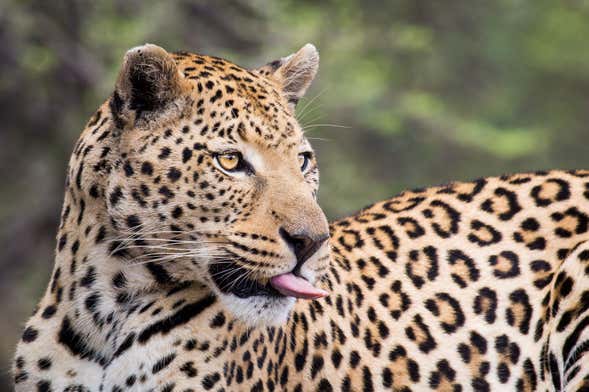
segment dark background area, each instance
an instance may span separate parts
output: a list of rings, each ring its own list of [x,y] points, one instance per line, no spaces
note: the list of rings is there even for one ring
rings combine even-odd
[[[405,189],[510,172],[555,168],[589,168],[587,124],[589,120],[589,1],[517,0],[435,2],[420,0],[273,1],[269,0],[175,1],[23,1],[0,0],[0,310],[0,391],[9,385],[9,362],[23,325],[48,282],[67,161],[75,140],[89,117],[111,92],[122,57],[128,48],[150,41],[169,50],[187,50],[224,57],[244,66],[257,66],[297,50],[308,41],[316,44],[321,54],[321,69],[312,90],[298,106],[298,117],[317,150],[322,171],[321,205],[332,219]]]

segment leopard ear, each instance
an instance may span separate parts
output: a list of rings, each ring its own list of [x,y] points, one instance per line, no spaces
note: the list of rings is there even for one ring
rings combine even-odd
[[[184,83],[183,76],[179,71],[175,62],[171,55],[161,47],[150,44],[147,44],[130,49],[125,55],[123,64],[118,76],[115,91],[111,100],[111,109],[125,125],[136,120],[147,113],[154,112],[161,109],[181,95]]]
[[[319,53],[314,45],[308,43],[295,53],[267,64],[256,71],[264,75],[270,76],[274,78],[280,83],[283,93],[287,99],[293,111],[300,98],[303,97],[316,75],[319,67]]]

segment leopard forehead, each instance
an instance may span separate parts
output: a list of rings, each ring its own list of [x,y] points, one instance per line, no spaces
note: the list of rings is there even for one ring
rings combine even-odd
[[[238,139],[257,144],[264,148],[286,150],[297,146],[302,140],[302,132],[288,105],[286,98],[280,92],[278,83],[262,71],[256,70],[250,71],[221,58],[182,52],[172,55],[178,66],[178,70],[192,84],[193,108],[192,113],[194,126],[202,125],[199,131],[202,136],[216,136],[223,139],[230,144],[238,144]]]

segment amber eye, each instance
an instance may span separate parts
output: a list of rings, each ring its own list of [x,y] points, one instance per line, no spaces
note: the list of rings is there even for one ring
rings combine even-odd
[[[227,171],[234,171],[239,169],[241,165],[242,159],[241,155],[236,152],[230,152],[228,153],[224,153],[216,155],[215,154],[215,158],[220,166]]]
[[[309,152],[303,152],[305,153],[300,153],[298,156],[298,160],[300,167],[301,171],[303,171],[303,172],[307,169],[309,162],[311,158],[311,153]]]

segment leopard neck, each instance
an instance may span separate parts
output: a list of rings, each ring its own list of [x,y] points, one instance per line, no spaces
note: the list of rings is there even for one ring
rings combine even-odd
[[[56,332],[60,343],[67,347],[74,354],[104,364],[108,362],[120,344],[119,340],[120,334],[132,314],[139,311],[146,304],[161,300],[171,290],[179,285],[172,282],[162,282],[163,278],[157,268],[147,268],[145,264],[129,264],[128,256],[122,248],[121,243],[116,240],[112,224],[104,212],[106,207],[100,204],[100,199],[90,200],[75,197],[69,190],[65,197],[60,227],[58,232],[54,271],[45,295],[41,303],[39,312],[42,318],[47,319],[55,318],[62,321],[55,324]],[[198,288],[204,295],[204,289]]]

